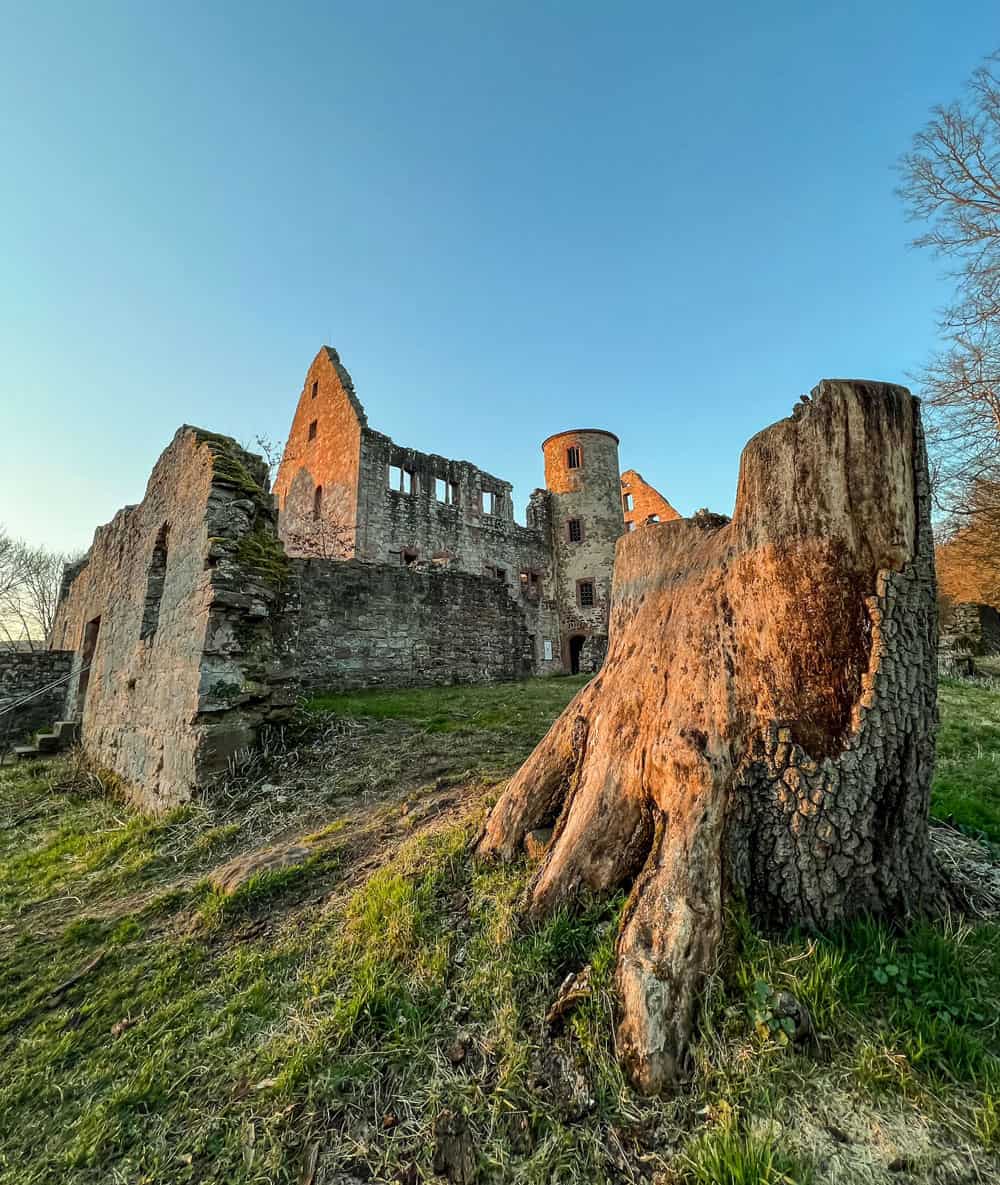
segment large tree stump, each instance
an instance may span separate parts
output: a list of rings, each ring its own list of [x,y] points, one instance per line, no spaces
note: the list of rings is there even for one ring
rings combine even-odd
[[[531,830],[554,826],[553,838],[528,892],[527,913],[537,918],[584,891],[601,894],[632,883],[617,944],[618,1049],[636,1086],[654,1092],[682,1077],[703,978],[713,967],[721,934],[724,899],[738,895],[760,925],[825,927],[863,911],[899,917],[920,908],[936,885],[928,844],[928,810],[936,718],[936,613],[927,470],[918,403],[902,386],[825,379],[792,415],[755,436],[743,451],[733,520],[704,516],[644,527],[620,539],[616,553],[609,652],[602,672],[577,695],[509,785],[489,818],[479,853],[511,860]]]

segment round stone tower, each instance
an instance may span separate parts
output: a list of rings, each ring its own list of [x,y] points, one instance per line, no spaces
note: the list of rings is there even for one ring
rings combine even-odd
[[[618,451],[619,439],[611,433],[600,429],[580,429],[558,433],[543,441],[546,486],[549,491],[553,562],[553,595],[558,607],[564,668],[577,673],[598,671],[606,654],[610,597],[616,540],[625,532]]]

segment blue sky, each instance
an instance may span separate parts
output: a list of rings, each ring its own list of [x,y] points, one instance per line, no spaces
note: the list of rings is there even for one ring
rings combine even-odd
[[[731,510],[741,446],[825,375],[905,380],[933,346],[936,309],[948,298],[939,263],[906,247],[912,232],[894,195],[894,163],[935,102],[950,100],[1000,37],[997,3],[600,3],[67,3],[0,4],[0,398],[4,412],[0,519],[11,532],[64,549],[88,545],[94,526],[141,497],[150,466],[183,421],[244,438],[285,435],[307,365],[324,341],[336,345],[375,427],[407,445],[468,459],[514,483],[518,513],[542,475],[540,441],[567,426],[605,426],[620,434],[622,466],[637,468],[687,514],[701,506]]]

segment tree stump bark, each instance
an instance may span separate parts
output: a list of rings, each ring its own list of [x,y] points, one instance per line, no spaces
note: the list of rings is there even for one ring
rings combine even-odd
[[[601,894],[632,884],[617,943],[618,1050],[635,1085],[646,1093],[661,1090],[682,1078],[703,979],[715,965],[726,897],[740,897],[760,925],[825,927],[862,912],[898,917],[919,909],[937,886],[928,843],[929,792],[935,752],[937,623],[927,467],[918,403],[903,387],[860,381],[824,380],[791,416],[755,436],[743,451],[734,518],[703,516],[643,527],[621,538],[616,551],[609,652],[603,670],[576,696],[511,782],[488,820],[479,853],[508,860],[519,855],[527,832],[554,826],[552,841],[528,891],[527,914],[537,919],[583,891]]]

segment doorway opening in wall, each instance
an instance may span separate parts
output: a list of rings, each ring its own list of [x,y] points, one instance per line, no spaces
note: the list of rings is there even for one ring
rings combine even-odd
[[[81,720],[90,678],[90,668],[94,658],[100,629],[101,617],[97,616],[85,625],[81,648],[80,673],[77,688],[74,717]]]
[[[583,647],[586,640],[586,636],[581,634],[570,636],[569,643],[570,673],[575,675],[580,673],[580,660]]]

